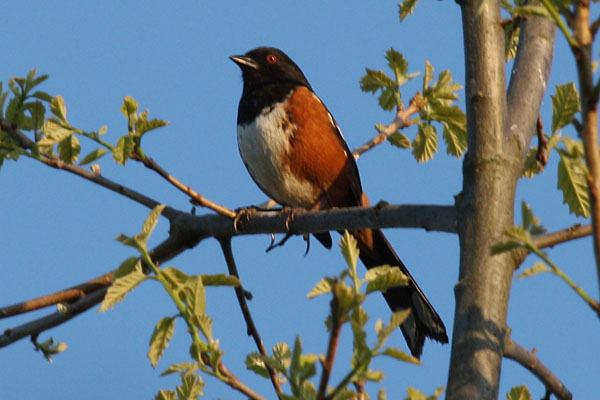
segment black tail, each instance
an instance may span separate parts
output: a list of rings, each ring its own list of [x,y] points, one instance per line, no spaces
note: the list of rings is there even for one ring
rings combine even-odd
[[[444,323],[410,274],[389,243],[381,230],[377,229],[352,232],[357,239],[360,252],[359,256],[365,267],[370,268],[386,264],[399,267],[409,279],[409,286],[400,286],[389,289],[383,294],[392,311],[398,311],[410,308],[411,312],[401,327],[402,332],[413,356],[419,358],[423,348],[425,337],[444,343],[449,343]]]

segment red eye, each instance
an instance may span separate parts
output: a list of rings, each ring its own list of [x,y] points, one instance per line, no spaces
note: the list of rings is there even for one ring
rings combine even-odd
[[[275,64],[278,60],[276,56],[272,54],[269,54],[267,57],[267,62],[271,64]]]

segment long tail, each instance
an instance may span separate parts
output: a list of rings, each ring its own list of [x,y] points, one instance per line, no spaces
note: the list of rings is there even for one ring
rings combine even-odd
[[[423,348],[425,337],[444,343],[448,343],[448,339],[443,321],[423,293],[389,243],[381,230],[377,229],[368,229],[352,232],[357,239],[360,252],[359,256],[365,267],[370,268],[386,264],[399,267],[409,279],[409,285],[391,288],[383,294],[392,311],[410,309],[411,313],[405,322],[401,325],[401,329],[410,350],[413,356],[419,358]]]

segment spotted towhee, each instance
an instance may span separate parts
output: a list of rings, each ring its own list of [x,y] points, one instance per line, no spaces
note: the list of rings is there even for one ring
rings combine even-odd
[[[252,178],[265,193],[280,204],[285,206],[316,210],[338,207],[365,206],[369,204],[367,196],[363,193],[356,162],[334,118],[316,94],[300,69],[288,56],[278,49],[267,47],[259,47],[243,55],[230,57],[242,69],[243,91],[239,105],[237,123],[237,135],[240,154]],[[410,317],[400,326],[412,354],[420,357],[426,336],[443,343],[449,342],[444,324],[383,234],[380,229],[363,229],[351,233],[357,239],[360,252],[360,258],[367,268],[388,264],[400,268],[410,279],[409,285],[391,288],[383,294],[392,311],[411,309]],[[315,235],[326,247],[331,247],[331,238],[327,232]]]

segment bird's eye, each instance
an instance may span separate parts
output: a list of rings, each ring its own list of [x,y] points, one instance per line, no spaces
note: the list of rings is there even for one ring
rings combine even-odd
[[[278,60],[276,56],[272,54],[269,54],[267,57],[267,62],[271,64],[275,64]]]

